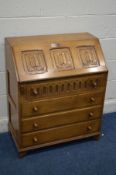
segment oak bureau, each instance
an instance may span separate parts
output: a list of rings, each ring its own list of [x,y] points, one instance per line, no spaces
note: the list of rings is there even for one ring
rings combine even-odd
[[[9,122],[9,128],[18,150],[20,156],[22,156],[29,150],[60,143],[85,138],[90,137],[99,138],[100,134],[102,116],[108,71],[106,67],[102,50],[98,38],[88,33],[72,34],[42,35],[38,36],[10,37],[5,39],[5,45],[7,78],[8,100]]]

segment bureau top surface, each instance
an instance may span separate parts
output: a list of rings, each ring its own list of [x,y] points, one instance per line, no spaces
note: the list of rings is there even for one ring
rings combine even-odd
[[[48,35],[32,36],[18,37],[14,37],[6,38],[6,50],[7,60],[11,58],[14,64],[13,65],[17,75],[17,81],[21,82],[32,81],[55,78],[75,76],[78,75],[95,73],[107,71],[105,64],[103,53],[98,39],[94,36],[88,33],[76,33],[72,34],[66,34]]]

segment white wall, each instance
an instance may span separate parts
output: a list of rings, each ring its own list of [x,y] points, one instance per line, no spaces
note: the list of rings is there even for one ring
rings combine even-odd
[[[106,59],[109,70],[109,74],[107,90],[105,104],[104,112],[111,112],[116,111],[116,50],[116,0],[48,0],[50,1],[44,0],[14,0],[10,1],[4,0],[0,0],[0,131],[7,131],[7,111],[6,92],[5,75],[4,52],[4,38],[10,36],[32,35],[60,33],[81,32],[90,32],[95,35],[99,37],[101,42],[102,46]]]

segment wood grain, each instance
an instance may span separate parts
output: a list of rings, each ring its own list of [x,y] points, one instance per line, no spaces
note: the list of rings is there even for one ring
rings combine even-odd
[[[8,98],[9,128],[20,156],[26,155],[26,151],[46,146],[83,138],[96,136],[97,139],[100,134],[101,124],[101,120],[103,109],[107,78],[107,70],[102,50],[98,39],[92,35],[87,33],[80,34],[73,34],[51,35],[40,36],[18,37],[9,38],[5,40],[6,52],[7,85]]]

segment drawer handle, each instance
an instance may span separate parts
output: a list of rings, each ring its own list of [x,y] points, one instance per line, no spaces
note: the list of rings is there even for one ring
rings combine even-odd
[[[33,141],[34,143],[38,143],[38,138],[37,137],[33,137]]]
[[[90,112],[89,115],[90,118],[94,116],[94,113],[92,112]]]
[[[95,98],[93,97],[91,97],[90,100],[91,102],[95,102]]]
[[[34,122],[36,123],[33,123],[33,127],[36,128],[38,128],[38,123]]]
[[[38,107],[34,106],[33,109],[34,112],[38,112]]]
[[[33,93],[34,95],[38,95],[38,93],[37,89],[33,89]]]
[[[95,82],[92,83],[92,84],[95,89],[97,87],[97,83]]]
[[[89,125],[87,128],[88,131],[91,131],[92,129],[91,125],[90,127]]]

